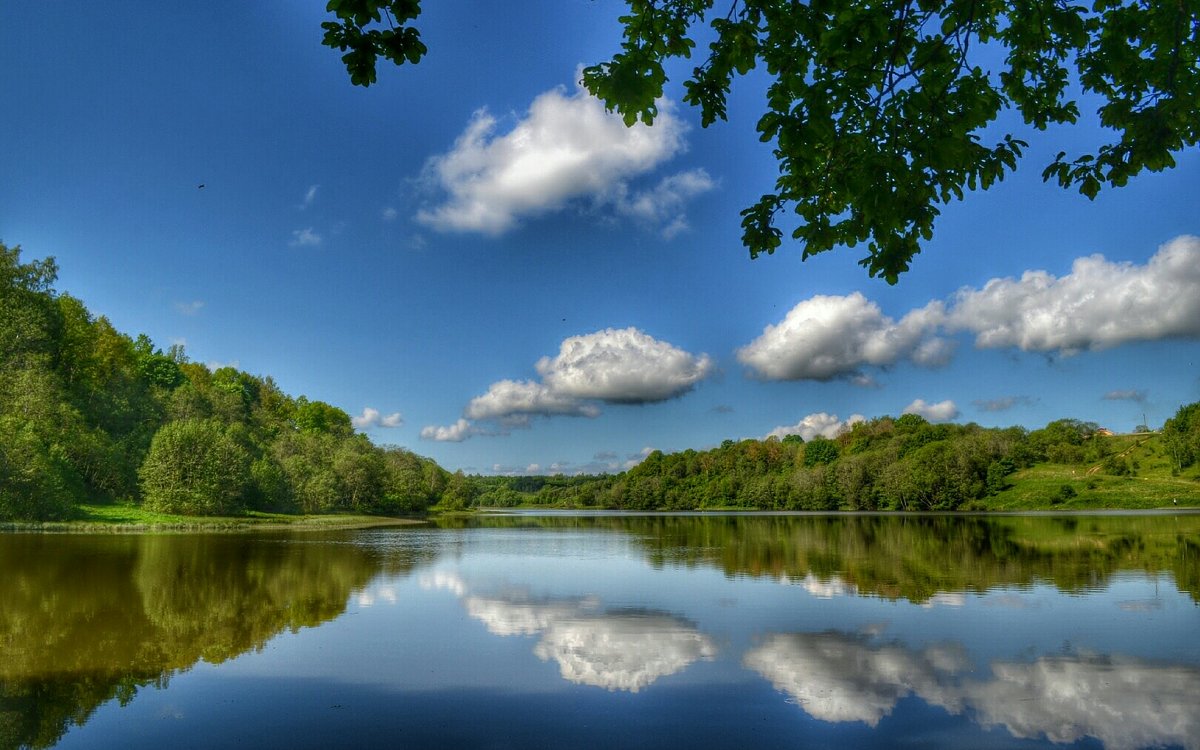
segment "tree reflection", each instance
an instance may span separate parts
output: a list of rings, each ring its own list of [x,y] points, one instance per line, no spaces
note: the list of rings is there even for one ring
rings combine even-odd
[[[317,625],[343,613],[349,596],[382,570],[409,567],[412,561],[383,557],[367,548],[341,544],[307,544],[280,534],[269,538],[233,535],[41,536],[7,536],[0,546],[0,671],[0,748],[45,747],[54,744],[71,724],[83,724],[98,706],[115,698],[125,705],[143,685],[165,686],[170,677],[202,660],[215,664],[259,648],[279,632]]]
[[[1200,515],[1082,516],[855,515],[766,515],[662,514],[647,516],[500,516],[474,520],[475,524],[607,529],[632,535],[653,565],[714,566],[731,575],[746,575],[799,583],[812,591],[853,593],[925,603],[937,595],[953,592],[975,592],[1047,581],[1066,591],[1075,592],[1102,587],[1119,571],[1172,574],[1177,586],[1200,603]]]

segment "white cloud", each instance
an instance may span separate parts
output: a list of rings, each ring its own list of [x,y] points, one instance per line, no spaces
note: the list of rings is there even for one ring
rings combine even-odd
[[[1110,347],[1129,342],[1200,336],[1200,237],[1180,236],[1160,247],[1145,265],[1110,262],[1098,254],[1074,260],[1071,272],[1060,279],[1045,271],[1028,271],[1019,278],[992,279],[980,289],[964,289],[955,296],[947,321],[950,328],[974,332],[977,348],[1017,347],[1025,351],[1072,353]]]
[[[293,239],[289,243],[290,246],[296,247],[315,246],[320,245],[323,238],[310,227],[302,229],[293,230],[292,235]]]
[[[465,419],[460,419],[450,426],[440,426],[432,425],[423,427],[420,433],[420,438],[424,440],[431,440],[441,442],[461,442],[476,434],[480,434],[480,430]]]
[[[315,184],[310,186],[306,192],[301,207],[302,209],[310,207],[315,201],[320,185]]]
[[[895,321],[857,291],[845,296],[815,296],[800,302],[778,324],[765,326],[762,335],[737,351],[738,358],[755,376],[769,380],[827,380],[846,377],[853,382],[870,383],[863,366],[884,367],[905,360],[927,367],[945,366],[953,356],[955,342],[943,336],[959,332],[973,333],[977,349],[1014,347],[1024,351],[1053,352],[1068,355],[1132,342],[1179,338],[1200,338],[1200,237],[1184,235],[1161,246],[1145,265],[1109,262],[1098,254],[1076,259],[1069,274],[1059,278],[1045,271],[1026,271],[1020,279],[994,278],[978,289],[963,288],[946,301],[935,300]]]
[[[860,414],[854,414],[845,420],[841,420],[834,414],[820,412],[807,415],[794,425],[779,426],[770,431],[764,438],[775,437],[781,439],[789,435],[800,435],[806,442],[819,435],[828,438],[833,438],[847,430],[856,423],[865,421],[865,417]]]
[[[476,111],[450,151],[427,161],[423,174],[424,181],[448,194],[444,203],[418,212],[417,221],[441,231],[462,231],[498,235],[513,229],[521,218],[555,211],[575,199],[586,199],[598,204],[611,203],[629,191],[627,180],[647,172],[684,150],[685,124],[672,114],[670,104],[662,102],[652,128],[640,123],[627,128],[618,114],[606,112],[602,103],[579,87],[572,95],[559,86],[536,97],[525,116],[507,133],[497,134],[498,120],[484,109]],[[681,201],[686,190],[697,188],[701,180],[695,174],[676,185],[672,194]]]
[[[395,428],[403,425],[403,419],[401,414],[397,412],[386,415],[381,414],[378,410],[371,407],[364,407],[362,415],[353,417],[351,421],[354,427],[360,429],[366,429],[374,427],[387,428]]]
[[[607,329],[590,334],[570,337],[562,342],[559,354],[553,358],[543,357],[535,366],[547,387],[557,394],[580,399],[595,399],[611,403],[647,403],[667,400],[683,394],[711,373],[712,361],[706,354],[693,355],[666,342],[657,340],[634,327],[622,329]]]
[[[450,427],[426,427],[420,434],[425,439],[461,441],[474,434],[505,434],[508,429],[528,427],[533,417],[570,416],[597,417],[601,412],[599,404],[642,404],[658,402],[682,396],[712,372],[712,361],[706,354],[694,355],[632,327],[624,329],[609,329],[564,339],[555,358],[543,357],[534,365],[542,380],[501,380],[491,384],[485,393],[472,399],[464,410],[464,418]],[[499,430],[487,431],[476,425],[474,421],[489,421],[498,425]]]
[[[235,369],[240,369],[240,362],[237,360],[232,360],[227,362],[213,361],[209,361],[205,363],[205,367],[211,372],[215,372],[220,369],[228,367]]]
[[[934,366],[946,363],[952,344],[932,337],[931,333],[943,316],[942,304],[936,302],[908,314],[898,322],[884,315],[878,306],[858,292],[844,296],[817,295],[796,305],[779,324],[766,326],[761,336],[737,351],[738,359],[761,378],[772,380],[828,380],[840,377],[855,377],[863,365],[887,366],[907,357],[920,365]]]
[[[935,403],[930,403],[918,398],[903,409],[901,414],[915,414],[933,422],[942,422],[952,420],[958,417],[960,413],[955,403],[951,399]]]
[[[381,214],[382,220],[388,222],[393,221],[398,217],[399,213],[397,209],[389,206],[382,209]]]
[[[531,381],[501,380],[491,385],[486,393],[471,400],[463,413],[471,420],[487,419],[502,420],[517,417],[561,415],[595,417],[601,412],[595,405],[582,403],[574,398],[554,391],[545,385]]]
[[[687,202],[694,197],[712,189],[717,185],[704,169],[694,169],[665,177],[654,188],[629,195],[620,195],[616,202],[618,212],[631,217],[648,225],[661,227],[660,231],[665,239],[670,239],[688,228],[684,209]]]
[[[182,315],[191,316],[198,314],[200,310],[204,307],[206,303],[200,300],[195,300],[190,302],[178,302],[174,303],[175,310]]]

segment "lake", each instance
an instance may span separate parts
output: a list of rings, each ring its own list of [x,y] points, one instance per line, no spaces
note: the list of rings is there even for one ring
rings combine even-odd
[[[126,535],[0,534],[0,748],[428,747],[507,748],[616,747],[844,748],[849,747],[1200,747],[1200,515],[957,516],[513,513],[402,527],[349,531]]]

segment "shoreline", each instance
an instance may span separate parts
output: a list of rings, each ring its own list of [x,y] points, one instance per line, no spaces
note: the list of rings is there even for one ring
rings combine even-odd
[[[163,522],[112,522],[85,520],[71,521],[23,522],[0,522],[0,533],[96,534],[151,533],[239,533],[255,531],[330,531],[419,525],[427,523],[426,519],[407,517],[392,517],[300,516],[296,520],[270,519],[242,519],[225,517],[208,519],[199,516],[195,521]]]

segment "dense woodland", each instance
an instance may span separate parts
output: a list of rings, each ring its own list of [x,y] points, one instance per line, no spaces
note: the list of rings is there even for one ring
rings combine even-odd
[[[57,269],[52,259],[22,263],[19,249],[0,246],[0,520],[67,519],[79,503],[135,502],[151,510],[192,515],[238,514],[248,510],[314,513],[337,512],[398,513],[420,511],[441,500],[461,504],[467,482],[461,475],[452,476],[432,461],[400,448],[379,448],[353,429],[349,415],[332,405],[283,393],[273,380],[226,367],[214,370],[188,360],[180,346],[162,352],[145,336],[133,338],[116,330],[105,317],[93,316],[79,299],[53,290]]]
[[[19,249],[0,246],[0,520],[70,519],[81,503],[128,502],[156,511],[193,515],[234,515],[252,510],[294,513],[413,513],[439,507],[543,505],[647,510],[709,508],[828,510],[948,510],[986,508],[985,499],[1005,491],[1014,472],[1042,463],[1098,467],[1104,476],[1133,477],[1143,468],[1092,423],[1063,418],[1036,430],[930,423],[919,416],[883,417],[859,423],[836,437],[728,440],[712,450],[650,454],[641,464],[622,474],[572,477],[471,477],[447,472],[431,460],[397,447],[378,447],[354,430],[348,413],[324,402],[284,394],[271,378],[189,362],[180,346],[161,351],[145,335],[132,338],[90,313],[79,299],[55,291],[56,266],[51,259],[22,263]],[[1182,407],[1156,438],[1157,460],[1174,477],[1190,480],[1200,459],[1200,402]],[[1062,500],[1076,494],[1071,485],[1061,485]]]
[[[885,510],[934,511],[987,508],[987,499],[1008,489],[1013,473],[1040,464],[1078,465],[1081,479],[1094,467],[1090,484],[1112,477],[1135,477],[1146,468],[1120,448],[1119,438],[1109,437],[1093,423],[1063,418],[1031,432],[1021,427],[985,428],[978,425],[935,424],[909,413],[898,418],[882,417],[859,423],[832,440],[818,436],[806,442],[796,434],[779,439],[726,441],[715,449],[665,454],[656,450],[630,471],[614,476],[482,478],[478,504],[500,506],[539,504],[646,510],[671,509],[736,508],[795,510]],[[1192,480],[1200,453],[1200,402],[1181,408],[1155,439],[1158,463],[1181,480]],[[1068,485],[1056,485],[1053,501],[1069,499],[1076,492]],[[1200,483],[1179,481],[1186,497],[1200,495]],[[1155,446],[1145,450],[1154,456]]]

